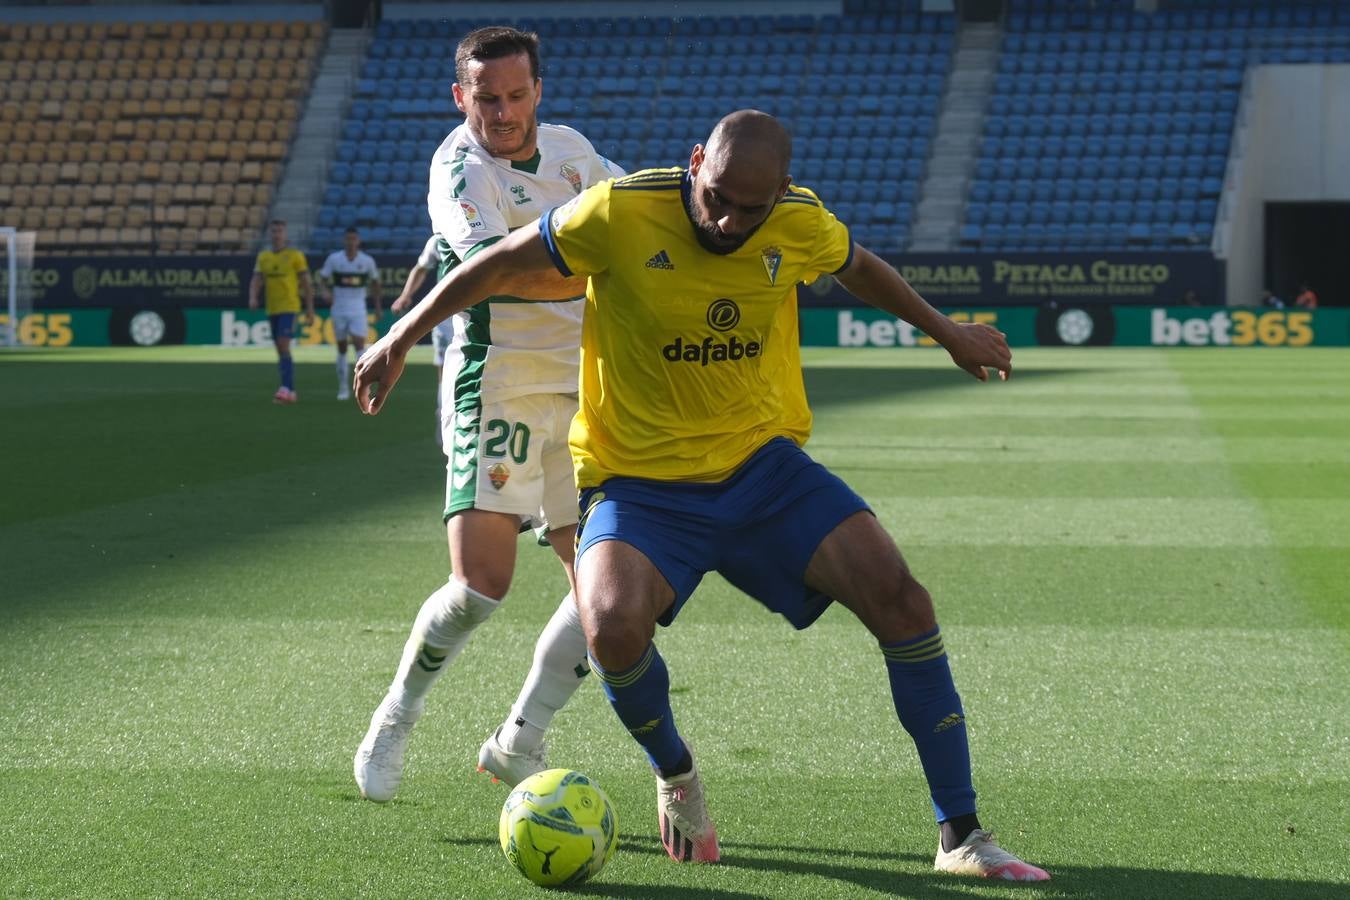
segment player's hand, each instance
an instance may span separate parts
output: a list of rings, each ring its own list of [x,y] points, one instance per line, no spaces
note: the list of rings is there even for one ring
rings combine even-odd
[[[985,323],[957,323],[956,330],[945,346],[955,363],[981,381],[989,380],[988,368],[996,370],[1001,380],[1007,380],[1011,375],[1011,351],[1006,340],[1006,334]]]
[[[307,326],[313,326],[315,319],[315,315],[311,310],[303,314],[303,323]]]
[[[375,415],[380,412],[389,394],[401,376],[405,362],[403,354],[399,353],[393,340],[387,335],[374,343],[356,362],[353,378],[353,390],[359,407],[364,414]]]
[[[393,301],[390,307],[390,311],[395,314],[400,314],[406,310],[411,304],[411,297],[406,295],[401,295]]]
[[[248,304],[248,308],[251,310],[256,310],[259,306],[259,301],[255,298],[250,298]]]

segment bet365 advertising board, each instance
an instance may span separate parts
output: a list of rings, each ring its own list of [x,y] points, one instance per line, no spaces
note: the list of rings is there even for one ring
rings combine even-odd
[[[1220,264],[1208,253],[1117,253],[1053,254],[911,254],[891,260],[899,272],[932,303],[959,321],[988,321],[1007,333],[1013,346],[1350,346],[1350,309],[1280,310],[1224,305]],[[265,315],[245,309],[253,257],[40,257],[29,275],[34,308],[16,323],[19,341],[30,346],[196,344],[230,346],[267,346],[272,339]],[[809,346],[902,347],[931,345],[933,341],[906,323],[860,303],[828,277],[798,289],[802,344]],[[414,260],[407,255],[379,256],[386,302],[397,295]],[[314,323],[298,325],[296,341],[300,346],[332,343],[332,326],[321,305]],[[385,333],[395,318],[370,316],[370,338]],[[1202,306],[1176,305],[1189,292]]]

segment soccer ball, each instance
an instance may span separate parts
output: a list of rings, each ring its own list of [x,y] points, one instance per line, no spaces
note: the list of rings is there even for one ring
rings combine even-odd
[[[505,802],[499,820],[499,839],[505,856],[526,878],[539,885],[549,887],[578,884],[597,874],[613,856],[617,847],[617,818],[610,800],[595,782],[579,772],[558,768],[537,773],[518,784]]]

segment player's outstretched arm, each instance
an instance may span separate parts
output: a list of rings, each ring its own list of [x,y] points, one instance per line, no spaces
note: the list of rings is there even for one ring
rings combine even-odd
[[[373,415],[379,412],[402,373],[407,355],[416,344],[438,324],[453,314],[495,295],[508,295],[527,298],[556,299],[559,295],[538,298],[537,285],[542,276],[557,272],[537,228],[526,226],[454,269],[431,289],[409,314],[397,321],[386,335],[374,343],[358,361],[354,370],[354,388],[359,407],[366,414]]]
[[[1004,381],[1011,375],[1011,353],[1004,334],[991,326],[981,323],[956,323],[925,301],[893,267],[860,245],[855,245],[854,258],[848,267],[837,275],[839,282],[853,295],[916,326],[937,341],[948,351],[956,365],[983,381],[988,379],[988,369],[995,369]]]

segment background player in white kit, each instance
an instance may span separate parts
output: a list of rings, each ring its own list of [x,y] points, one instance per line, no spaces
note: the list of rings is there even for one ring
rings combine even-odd
[[[356,228],[348,228],[344,234],[344,249],[328,256],[318,274],[325,301],[332,305],[331,316],[337,349],[336,365],[338,382],[337,400],[350,399],[347,354],[347,343],[351,343],[358,360],[365,347],[369,327],[367,319],[367,297],[372,301],[377,319],[381,314],[381,288],[378,269],[373,258],[360,249],[360,237]]]
[[[364,797],[381,802],[393,798],[401,779],[404,750],[430,687],[506,595],[514,570],[518,535],[527,521],[537,525],[560,559],[571,588],[578,503],[566,433],[577,408],[580,326],[585,281],[550,273],[525,277],[513,286],[514,294],[555,302],[523,303],[496,296],[451,318],[452,336],[441,380],[443,443],[448,458],[445,514],[452,574],[421,606],[393,680],[354,758],[354,776]],[[432,159],[428,203],[444,273],[595,183],[623,173],[601,157],[581,134],[563,126],[536,123],[536,108],[541,97],[537,35],[492,26],[469,33],[457,47],[454,98],[467,120],[447,137]],[[542,733],[587,673],[585,640],[570,591],[542,632],[535,649],[534,664],[508,719],[480,747],[479,766],[512,784],[545,767]]]
[[[433,234],[425,245],[415,264],[410,270],[402,291],[389,307],[393,313],[401,314],[412,307],[416,296],[428,275],[437,271],[440,265],[439,237]],[[439,387],[446,352],[453,337],[453,320],[447,320],[438,324],[432,331],[434,362]],[[435,411],[436,417],[436,437],[439,445],[441,438],[441,396],[438,388]]]

